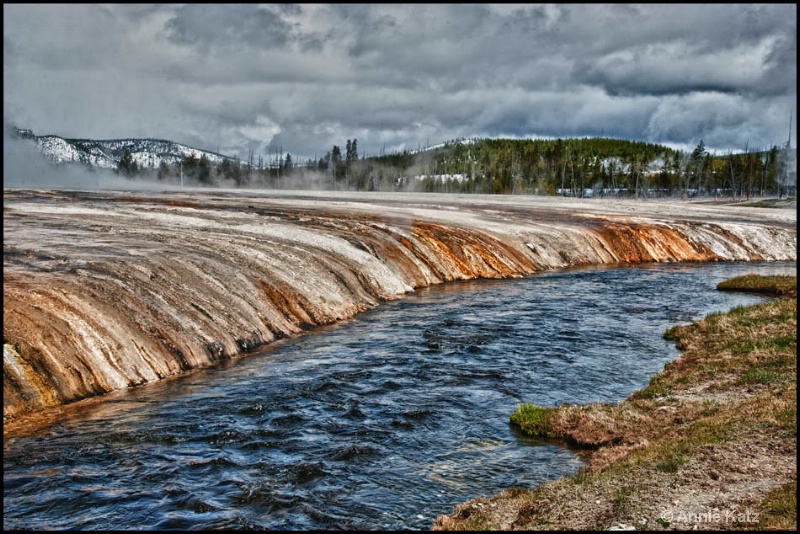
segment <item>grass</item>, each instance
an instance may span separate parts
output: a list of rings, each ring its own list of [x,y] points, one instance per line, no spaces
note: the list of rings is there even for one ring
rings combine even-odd
[[[742,202],[739,204],[753,207],[772,208],[778,208],[791,207],[796,200],[795,198],[790,198],[778,199],[772,198],[770,199],[754,200]]]
[[[792,481],[781,486],[771,491],[763,501],[763,508],[766,512],[765,521],[760,527],[765,530],[796,530],[797,513],[796,504],[797,486],[796,481]]]
[[[533,403],[518,406],[517,410],[511,416],[511,422],[515,424],[525,432],[532,435],[542,437],[555,437],[552,430],[551,419],[554,408],[550,408],[537,406]]]
[[[758,523],[700,524],[699,528],[796,529],[796,473],[797,437],[796,386],[796,296],[796,278],[749,275],[722,283],[720,289],[755,291],[783,298],[708,316],[695,324],[675,326],[664,334],[682,350],[680,357],[651,378],[649,385],[618,404],[563,405],[551,408],[530,404],[520,405],[511,416],[511,423],[532,436],[558,439],[592,449],[586,466],[573,476],[544,484],[535,490],[519,490],[458,506],[454,514],[438,518],[433,529],[557,529],[564,530],[607,529],[620,523],[642,529],[693,528],[663,515],[686,509],[686,495],[691,495],[692,506],[710,510],[749,510],[758,515]]]
[[[784,276],[779,275],[765,276],[754,274],[747,274],[742,276],[727,280],[722,282],[717,285],[717,290],[752,292],[776,296],[796,296],[796,276],[792,276],[788,275]]]

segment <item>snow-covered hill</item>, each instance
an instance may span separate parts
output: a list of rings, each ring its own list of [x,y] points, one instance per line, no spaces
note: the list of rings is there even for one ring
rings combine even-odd
[[[232,158],[215,153],[194,148],[167,140],[134,138],[107,140],[67,139],[52,135],[37,136],[30,130],[16,129],[16,135],[36,143],[43,155],[55,163],[76,162],[90,166],[112,169],[116,168],[126,148],[129,150],[135,162],[142,167],[157,168],[162,161],[174,166],[186,157],[193,156],[199,159],[204,155],[211,164],[218,164],[227,159],[232,160]]]

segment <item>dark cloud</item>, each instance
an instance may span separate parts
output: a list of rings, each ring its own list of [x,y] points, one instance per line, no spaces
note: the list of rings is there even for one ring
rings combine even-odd
[[[498,4],[329,4],[45,5],[5,4],[4,9],[4,118],[41,134],[98,138],[137,136],[166,138],[203,148],[240,156],[282,148],[301,158],[324,154],[331,146],[358,137],[361,153],[410,148],[460,137],[608,135],[692,147],[701,137],[709,148],[723,150],[785,142],[796,93],[796,4]]]
[[[44,6],[29,4],[10,5],[4,4],[4,46],[8,47],[21,68],[31,65],[53,70],[79,71],[105,67],[117,60],[124,47],[124,28],[119,27],[119,21],[109,9],[99,5],[69,5],[55,4]],[[47,9],[48,14],[43,13],[42,9]]]
[[[765,71],[761,87],[763,94],[776,96],[796,94],[797,90],[796,68],[788,68],[788,66],[797,65],[797,56],[796,52],[797,40],[796,33],[788,33],[776,37],[765,57]]]
[[[287,10],[280,6],[245,4],[189,4],[181,7],[176,11],[175,16],[166,23],[166,28],[169,39],[175,43],[193,45],[203,52],[208,52],[210,48],[217,47],[226,51],[245,50],[252,48],[280,48],[287,44],[291,37],[293,26],[283,18]]]

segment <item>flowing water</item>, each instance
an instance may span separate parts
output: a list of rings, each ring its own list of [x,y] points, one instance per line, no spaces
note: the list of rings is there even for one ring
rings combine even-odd
[[[291,529],[429,529],[436,516],[473,497],[489,496],[511,486],[530,487],[576,471],[582,463],[568,448],[527,438],[509,426],[509,416],[519,403],[555,404],[620,401],[642,386],[679,352],[661,337],[668,326],[700,319],[708,313],[763,301],[763,297],[715,291],[717,282],[746,273],[795,274],[795,263],[723,263],[702,265],[664,264],[554,272],[519,280],[481,280],[430,287],[342,322],[276,345],[263,352],[187,376],[108,395],[104,401],[33,436],[9,439],[4,442],[4,529],[201,529],[224,528]]]

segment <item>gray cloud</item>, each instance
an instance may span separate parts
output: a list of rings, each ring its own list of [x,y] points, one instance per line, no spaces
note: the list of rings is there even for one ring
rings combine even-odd
[[[531,5],[509,4],[334,4],[44,5],[8,4],[4,6],[4,119],[42,134],[97,138],[138,136],[163,138],[239,156],[282,149],[302,158],[323,155],[333,145],[357,137],[361,153],[375,153],[472,136],[558,137],[604,135],[693,147],[701,138],[710,149],[724,150],[784,143],[796,95],[796,4],[587,4]]]
[[[263,6],[252,4],[188,4],[180,7],[172,18],[165,24],[169,40],[175,43],[197,46],[200,51],[207,52],[213,47],[218,47],[228,53],[253,48],[282,48],[291,38],[293,26],[282,17],[286,10],[276,6]],[[289,11],[296,14],[300,11]]]

